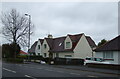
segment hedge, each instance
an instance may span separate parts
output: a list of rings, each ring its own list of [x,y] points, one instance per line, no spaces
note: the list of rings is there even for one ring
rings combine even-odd
[[[6,58],[5,60],[6,62],[19,63],[23,63],[23,59],[15,58]]]

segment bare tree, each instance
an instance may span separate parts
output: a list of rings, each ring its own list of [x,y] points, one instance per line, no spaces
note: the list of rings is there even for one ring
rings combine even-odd
[[[28,42],[29,30],[29,21],[27,17],[24,16],[26,15],[19,15],[21,14],[17,12],[16,9],[11,9],[11,11],[10,12],[2,13],[1,21],[3,25],[3,28],[2,33],[5,37],[5,38],[13,43],[15,43],[19,44],[23,46],[27,46],[28,45],[27,40]],[[34,27],[33,26],[33,24],[30,24],[30,28]],[[30,34],[33,32],[30,30],[31,31]]]
[[[28,42],[29,32],[29,25],[30,25],[30,29],[34,26],[32,25],[34,24],[29,24],[29,20],[25,15],[20,15],[20,13],[15,10],[17,9],[11,9],[11,11],[10,12],[6,12],[2,13],[1,20],[1,21],[3,25],[2,33],[6,39],[10,41],[11,43],[20,44],[22,46],[28,46]],[[32,33],[32,30],[30,30],[31,31],[30,34]]]

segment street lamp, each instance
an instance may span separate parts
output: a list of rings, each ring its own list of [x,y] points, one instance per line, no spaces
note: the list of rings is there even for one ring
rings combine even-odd
[[[31,15],[30,14],[26,14],[24,15],[29,17],[29,32],[28,43],[28,52],[29,54],[30,44],[30,31],[31,19]]]

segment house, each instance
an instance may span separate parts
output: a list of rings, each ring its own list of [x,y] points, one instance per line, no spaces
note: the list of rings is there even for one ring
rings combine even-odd
[[[29,54],[23,51],[21,49],[19,53],[21,55],[27,55]]]
[[[50,57],[55,58],[55,57],[70,58],[83,58],[83,59],[87,57],[87,56],[91,57],[92,55],[92,51],[93,53],[92,49],[97,46],[95,44],[95,42],[90,38],[92,37],[86,36],[85,35],[83,32],[82,34],[70,35],[69,34],[66,36],[55,38],[52,37],[52,35],[48,35],[48,38],[41,39],[41,40],[39,39],[36,46],[36,52],[39,52],[41,56],[42,55],[44,57]]]
[[[35,42],[31,47],[29,50],[30,55],[36,55],[36,53],[35,49],[37,45],[38,41],[35,41]]]
[[[41,47],[43,42],[43,39],[38,39],[38,40],[34,46],[36,47],[34,48],[34,51],[35,51],[35,55],[39,55],[40,56],[42,51],[41,51]],[[36,45],[36,46],[35,46]]]
[[[112,64],[120,64],[120,35],[115,38],[107,42],[103,45],[99,47],[98,46],[95,50],[96,54],[96,57],[100,57],[104,59],[106,60],[104,61],[108,61]]]

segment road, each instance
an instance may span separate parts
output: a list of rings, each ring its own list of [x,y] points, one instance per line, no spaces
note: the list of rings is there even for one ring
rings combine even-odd
[[[7,63],[3,63],[2,70],[2,75],[3,79],[5,78],[6,79],[6,78],[10,79],[11,76],[11,78],[14,77],[16,78],[21,77],[21,79],[25,78],[28,79],[26,78],[31,79],[37,79],[46,78],[44,77],[49,78],[47,77],[51,78],[49,77],[54,78],[58,78],[56,79],[64,77],[65,78],[70,78],[68,79],[73,78],[77,78],[81,77],[94,78],[96,79],[102,77],[118,77],[118,75],[109,74],[101,73],[92,72],[76,70],[71,69],[59,68],[51,65],[35,64],[31,63],[33,64],[15,64]]]

